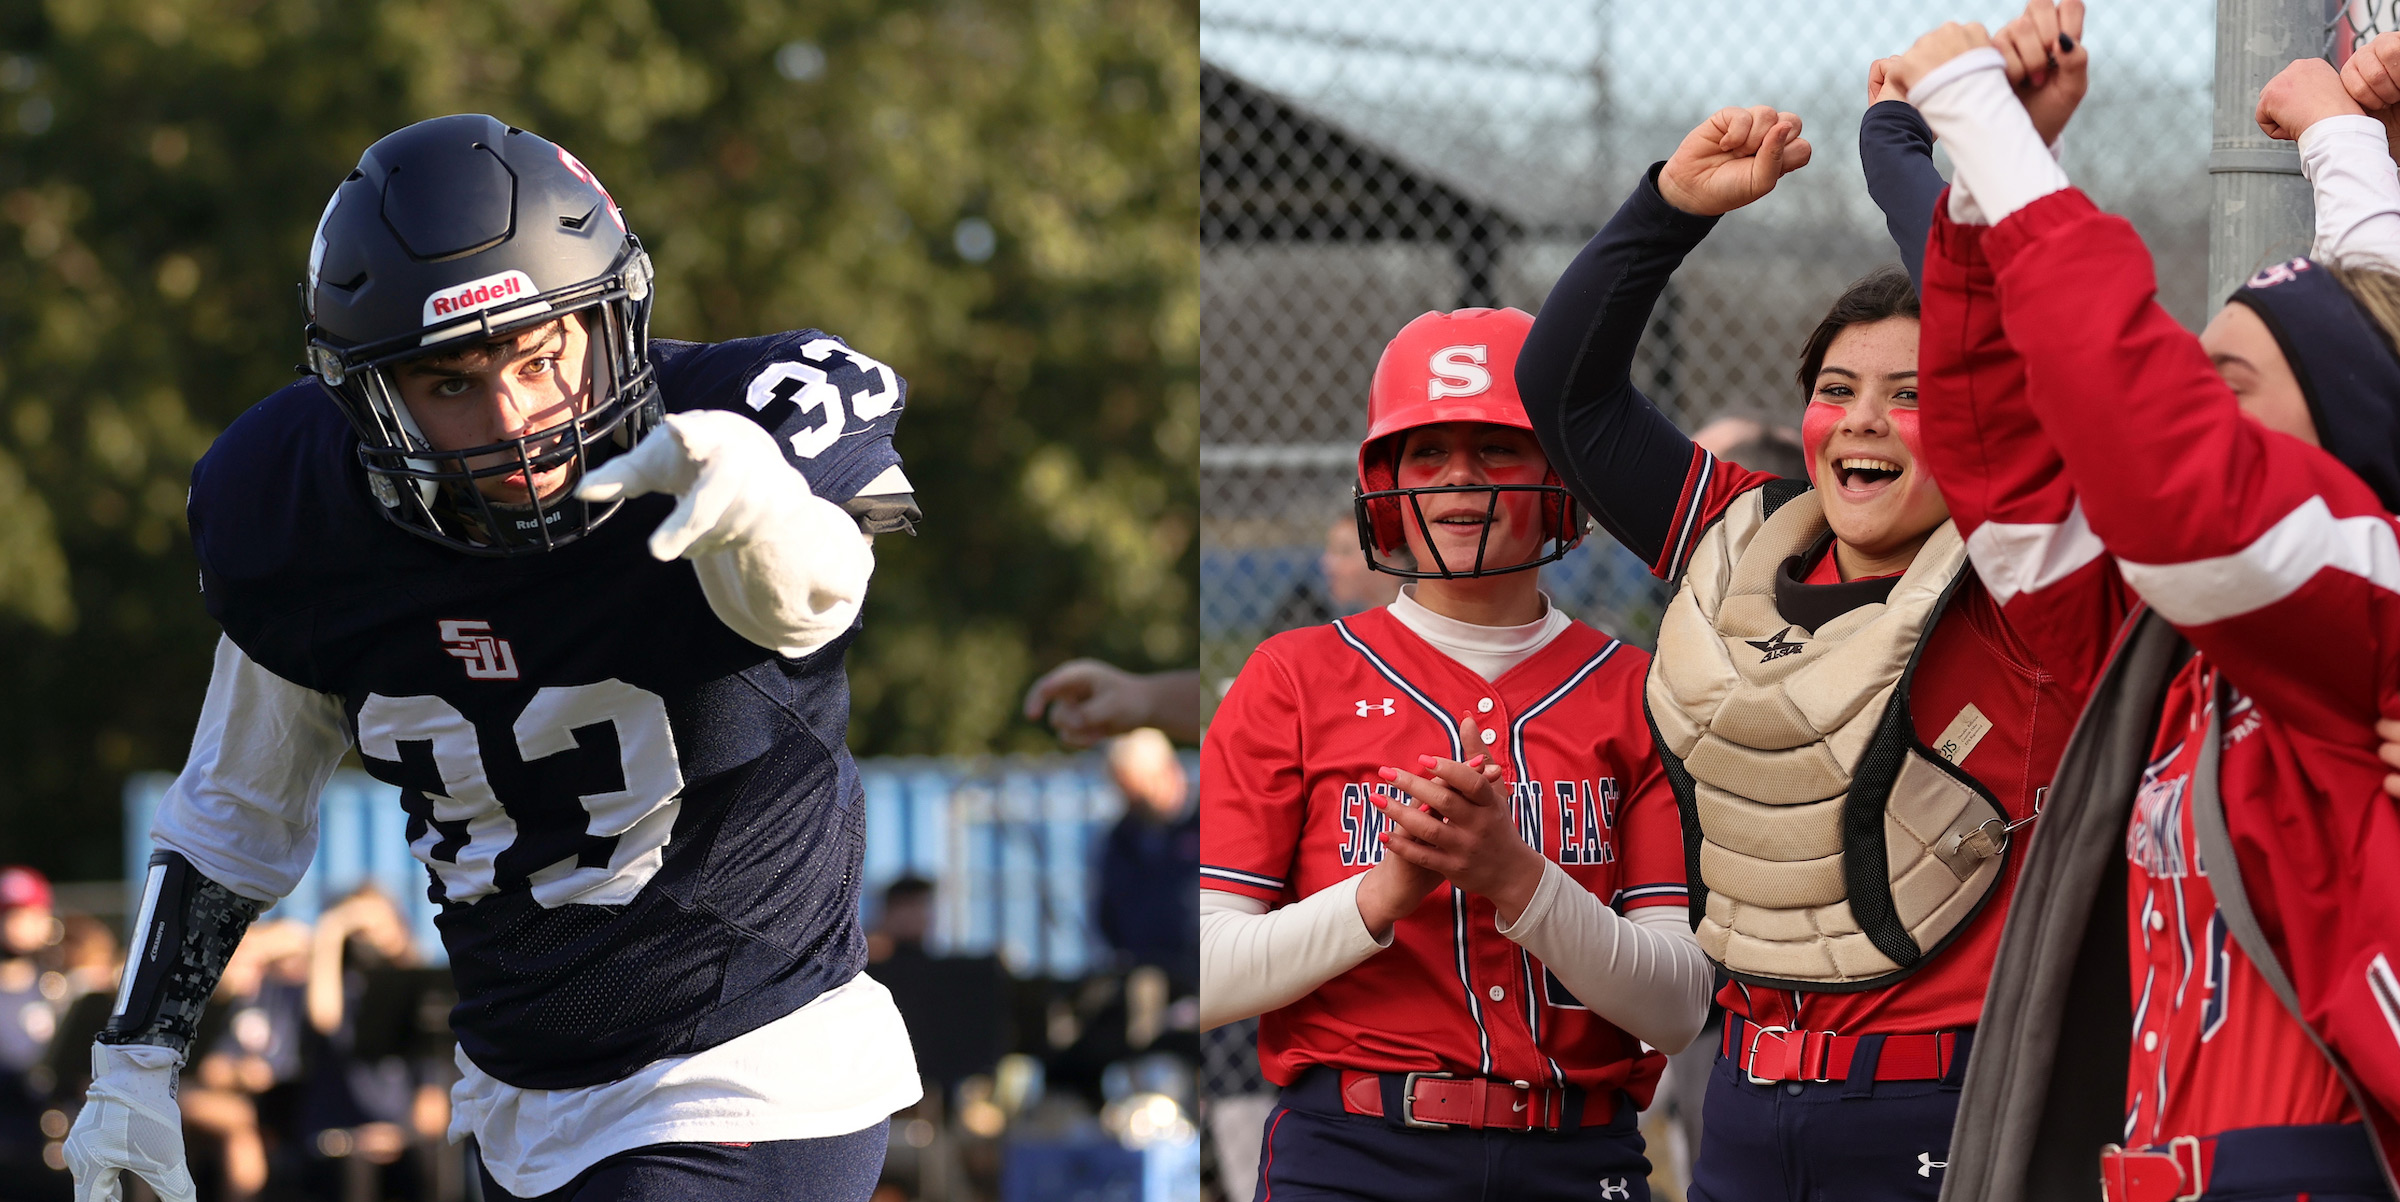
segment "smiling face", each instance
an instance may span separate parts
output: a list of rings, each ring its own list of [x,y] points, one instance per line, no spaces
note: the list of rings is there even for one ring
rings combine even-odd
[[[1802,429],[1810,473],[1841,551],[1844,577],[1902,571],[1926,537],[1948,517],[1946,504],[1918,454],[1916,373],[1919,323],[1913,318],[1898,317],[1848,326],[1835,336],[1818,371]]]
[[[532,432],[564,426],[585,411],[591,399],[586,337],[581,319],[559,319],[505,338],[438,356],[403,362],[392,369],[397,388],[420,432],[437,450],[460,451],[511,441]],[[537,493],[546,502],[570,485],[575,466],[569,462],[541,470],[529,481],[522,470],[476,479],[477,488],[495,504],[529,506]],[[513,450],[465,457],[470,471],[516,460]],[[535,457],[556,449],[567,441],[564,433],[527,448]]]
[[[1472,492],[1426,494],[1414,498],[1416,510],[1403,507],[1401,523],[1406,544],[1422,570],[1468,571],[1476,566],[1479,546],[1484,568],[1503,568],[1537,559],[1545,541],[1542,518],[1542,494],[1531,492]],[[1418,427],[1405,432],[1396,466],[1396,485],[1401,488],[1544,484],[1549,464],[1531,431],[1493,423],[1459,422]],[[1421,529],[1415,517],[1419,510],[1426,522]]]
[[[2278,342],[2261,317],[2246,304],[2227,303],[2201,333],[2200,343],[2228,387],[2234,392],[2243,414],[2266,428],[2291,435],[2313,446],[2321,443],[2300,384]]]

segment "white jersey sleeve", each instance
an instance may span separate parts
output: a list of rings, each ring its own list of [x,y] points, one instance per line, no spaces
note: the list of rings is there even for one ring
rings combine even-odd
[[[352,742],[341,699],[292,684],[252,661],[228,638],[219,637],[211,678],[188,761],[163,798],[149,833],[155,847],[183,854],[202,874],[245,897],[272,903],[294,889],[314,858],[319,834],[317,805],[321,791]]]
[[[1264,901],[1221,890],[1201,890],[1201,1026],[1207,1029],[1259,1015],[1292,1003],[1389,946],[1392,932],[1378,940],[1369,932],[1356,904],[1361,873],[1291,904],[1269,910]]]
[[[1672,1054],[1688,1045],[1705,1023],[1715,982],[1714,970],[1696,942],[1684,906],[1649,906],[1622,915],[1576,882],[1554,861],[1547,863],[1537,891],[1514,922],[1500,932],[1533,953],[1570,993],[1600,1016],[1657,1049]]]
[[[2400,173],[2391,156],[2386,130],[2379,120],[2361,114],[2324,118],[2303,131],[2297,142],[2304,174],[2311,183],[2315,204],[2315,229],[2311,257],[2324,262],[2376,267],[2388,271],[2400,271]]]

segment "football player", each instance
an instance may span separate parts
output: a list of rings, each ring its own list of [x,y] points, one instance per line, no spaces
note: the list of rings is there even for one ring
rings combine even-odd
[[[205,602],[224,630],[191,755],[161,804],[124,982],[94,1053],[94,1082],[65,1149],[83,1200],[114,1199],[128,1169],[173,1201],[192,1199],[173,1093],[201,1008],[252,917],[296,886],[316,850],[318,792],[347,749],[399,793],[460,994],[452,1138],[476,1141],[487,1197],[595,1200],[637,1196],[864,1199],[877,1182],[888,1115],[920,1095],[909,1043],[889,993],[865,975],[859,911],[863,792],[845,741],[849,697],[842,663],[872,566],[872,535],[909,528],[916,510],[891,441],[905,386],[890,368],[813,329],[710,345],[649,339],[652,265],[606,190],[563,148],[485,115],[421,121],[373,144],[325,207],[308,260],[307,376],[238,417],[196,466],[188,510]]]

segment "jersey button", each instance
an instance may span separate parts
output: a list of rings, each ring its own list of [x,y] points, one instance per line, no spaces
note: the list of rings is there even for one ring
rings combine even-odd
[[[1479,700],[1478,705],[1478,712],[1485,713],[1491,712],[1494,707],[1494,703],[1492,699],[1487,697]]]
[[[1488,993],[1489,997],[1495,1002],[1499,1002],[1504,1000],[1506,995],[1505,989],[1497,984],[1489,988]]]
[[[2163,913],[2153,910],[2150,915],[2148,924],[2151,930],[2155,931],[2162,930],[2164,925]]]
[[[1487,728],[1481,731],[1481,741],[1487,746],[1494,743],[1497,738],[1497,734],[1495,730]]]
[[[2143,1043],[2145,1052],[2154,1052],[2158,1042],[2158,1037],[2156,1031],[2145,1033]]]

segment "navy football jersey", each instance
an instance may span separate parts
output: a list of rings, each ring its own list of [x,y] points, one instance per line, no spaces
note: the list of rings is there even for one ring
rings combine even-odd
[[[502,559],[460,555],[407,532],[376,513],[347,420],[313,377],[280,390],[236,419],[195,468],[189,513],[208,609],[248,657],[284,679],[341,698],[367,772],[400,788],[412,850],[425,866],[461,998],[451,1018],[462,1048],[490,1075],[520,1088],[570,1088],[618,1079],[651,1060],[703,1050],[789,1013],[864,967],[859,911],[863,792],[845,742],[849,701],[842,657],[857,628],[801,659],[788,659],[737,636],[712,614],[690,561],[657,562],[644,544],[675,498],[638,497],[584,538],[546,553]],[[655,341],[651,350],[668,412],[714,408],[749,414],[769,428],[819,497],[842,504],[900,461],[891,443],[906,387],[891,369],[814,330],[714,344]]]

